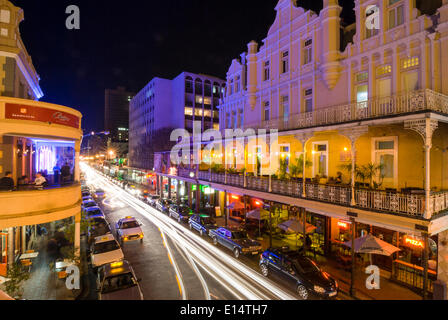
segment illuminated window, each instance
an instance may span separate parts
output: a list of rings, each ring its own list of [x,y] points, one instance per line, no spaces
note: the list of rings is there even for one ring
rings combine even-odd
[[[203,101],[204,105],[211,105],[212,101],[211,97],[205,97]]]
[[[395,159],[397,147],[397,143],[396,139],[392,138],[378,138],[374,139],[375,151],[375,163],[382,165],[380,172],[382,177],[386,179],[393,179],[395,172],[396,159]]]
[[[193,108],[187,107],[185,109],[185,115],[190,116],[194,115],[193,114]]]
[[[282,73],[286,73],[289,72],[289,51],[286,51],[282,53],[282,57],[281,68]]]
[[[234,85],[234,81],[233,78],[230,82],[230,95],[232,95],[234,91],[232,90],[234,90],[233,83]]]
[[[238,115],[237,128],[241,128],[242,127],[243,111],[244,110],[240,109],[238,111]]]
[[[361,85],[357,86],[357,99],[358,107],[362,107],[367,106],[368,96],[368,85]]]
[[[419,57],[414,57],[410,58],[404,59],[402,61],[402,68],[405,69],[406,69],[419,66]]]
[[[289,96],[287,95],[283,96],[282,96],[281,100],[283,113],[283,118],[286,123],[289,119]]]
[[[266,81],[270,79],[270,62],[268,61],[267,60],[264,64],[264,81]]]
[[[204,116],[203,115],[203,110],[199,108],[195,108],[195,116],[200,117]]]
[[[196,95],[196,103],[201,104],[205,101],[204,100],[202,96]]]
[[[388,74],[392,72],[392,68],[391,65],[383,65],[385,66],[381,66],[377,68],[376,72],[378,77],[381,76]]]
[[[212,111],[210,110],[204,110],[204,117],[211,117],[212,115]]]
[[[303,64],[305,65],[313,61],[312,56],[312,39],[309,39],[304,42],[304,48],[303,53],[304,59]]]

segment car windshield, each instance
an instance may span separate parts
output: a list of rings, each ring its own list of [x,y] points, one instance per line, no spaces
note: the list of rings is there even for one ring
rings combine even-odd
[[[97,205],[95,202],[88,202],[83,205],[88,208],[89,207],[93,207]]]
[[[232,232],[233,238],[236,239],[243,239],[248,238],[247,233],[244,231],[234,231],[236,232]]]
[[[98,215],[102,215],[101,211],[97,209],[97,210],[88,211],[87,214],[88,217],[96,216]]]
[[[110,228],[108,224],[104,222],[103,222],[91,227],[91,236],[96,237],[104,235],[111,232]]]
[[[128,222],[124,222],[122,225],[121,229],[125,229],[138,228],[139,226],[139,224],[135,221],[130,221]]]
[[[320,270],[319,268],[314,262],[307,258],[303,258],[299,259],[296,259],[293,264],[295,268],[306,274],[320,272]]]
[[[126,289],[136,286],[137,284],[134,277],[133,277],[132,273],[129,272],[129,273],[117,275],[118,276],[112,276],[105,279],[101,293],[104,294]]]
[[[118,243],[114,240],[110,241],[95,244],[94,249],[94,254],[100,254],[116,250],[120,249]]]
[[[96,190],[96,193],[104,193],[104,190],[98,189],[100,190]]]

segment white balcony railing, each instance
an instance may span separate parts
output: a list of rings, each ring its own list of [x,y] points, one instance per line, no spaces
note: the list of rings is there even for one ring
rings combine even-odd
[[[312,112],[291,115],[288,119],[280,118],[270,120],[256,123],[245,124],[245,129],[251,128],[256,129],[260,128],[284,130],[288,130],[311,127],[377,118],[388,116],[402,115],[426,110],[448,114],[448,96],[436,92],[429,89],[425,89],[403,93],[388,97],[380,98],[374,98],[362,103],[351,103],[343,105],[338,105],[316,110]]]

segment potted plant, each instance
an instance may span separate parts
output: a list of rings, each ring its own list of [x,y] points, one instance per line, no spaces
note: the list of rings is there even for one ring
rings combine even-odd
[[[302,176],[303,174],[304,159],[303,154],[300,157],[295,159],[295,163],[290,165],[290,174],[292,178],[297,178],[298,176]],[[306,160],[305,163],[305,167],[308,168],[312,166],[312,162],[308,160]]]

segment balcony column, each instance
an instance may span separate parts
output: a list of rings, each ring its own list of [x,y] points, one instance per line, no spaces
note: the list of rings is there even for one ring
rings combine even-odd
[[[244,138],[244,163],[243,180],[243,187],[246,188],[247,188],[247,176],[248,158],[248,154],[249,154],[247,150],[248,146],[248,139]]]
[[[172,193],[171,195],[171,190],[172,182],[171,178],[168,178],[168,198],[171,199]]]
[[[74,242],[75,258],[76,260],[80,259],[80,248],[81,248],[80,244],[81,232],[80,228],[81,218],[81,212],[78,212],[75,217],[75,237]]]
[[[356,206],[355,188],[355,184],[356,162],[356,142],[360,137],[368,132],[368,126],[360,126],[353,128],[341,129],[338,133],[344,136],[350,140],[351,148],[351,206]]]
[[[310,132],[306,133],[296,134],[295,138],[300,141],[303,147],[303,175],[302,173],[303,180],[302,185],[303,183],[302,190],[302,197],[306,199],[306,164],[307,160],[306,147],[308,141],[314,136],[314,132]]]
[[[79,182],[80,180],[80,167],[79,163],[80,159],[81,143],[82,142],[78,140],[75,144],[75,154],[74,173],[74,180],[75,182]]]
[[[432,147],[432,137],[434,132],[438,127],[438,121],[428,118],[423,119],[407,121],[405,123],[405,129],[413,130],[420,134],[423,139],[424,143],[425,155],[425,206],[424,219],[431,219],[433,211],[431,200],[431,183],[430,179],[431,173],[430,164],[431,166],[431,160],[430,156]]]

